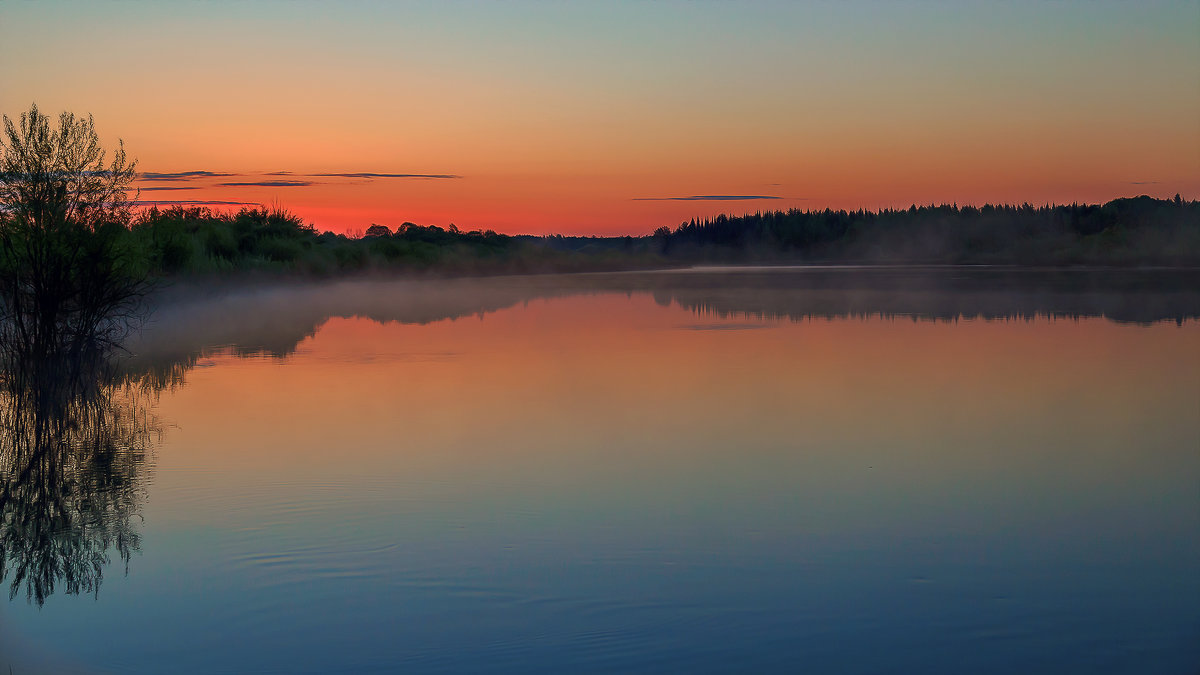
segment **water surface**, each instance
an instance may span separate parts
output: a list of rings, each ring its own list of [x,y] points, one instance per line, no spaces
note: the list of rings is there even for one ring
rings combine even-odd
[[[145,450],[121,489],[136,495],[135,514],[91,511],[97,523],[123,519],[139,536],[127,566],[115,549],[95,586],[73,594],[60,582],[41,604],[19,591],[0,611],[0,648],[16,672],[104,672],[685,671],[1181,673],[1200,666],[1200,288],[1136,273],[771,269],[425,282],[352,282],[195,295],[181,291],[160,307],[123,366],[143,384],[108,400],[112,409],[147,421],[145,433],[121,447]]]

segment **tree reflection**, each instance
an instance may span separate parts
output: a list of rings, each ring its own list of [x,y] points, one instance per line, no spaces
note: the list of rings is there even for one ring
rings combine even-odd
[[[649,295],[658,305],[683,307],[701,317],[799,321],[811,319],[903,318],[924,321],[1102,318],[1123,323],[1183,322],[1200,320],[1200,270],[1111,269],[1098,270],[935,267],[810,267],[806,268],[717,268],[706,270],[497,277],[483,279],[346,281],[314,284],[292,282],[236,287],[218,293],[209,288],[179,289],[172,295],[156,298],[155,325],[130,338],[131,368],[160,371],[167,378],[190,367],[202,353],[220,346],[239,354],[287,356],[332,317],[365,317],[381,323],[419,324],[491,313],[536,300],[595,294]]]
[[[139,513],[146,496],[150,451],[159,431],[149,405],[156,388],[133,378],[117,376],[103,353],[32,359],[23,350],[4,347],[0,392],[0,580],[8,581],[10,600],[23,591],[29,601],[41,604],[57,589],[69,594],[97,593],[114,551],[127,568],[131,555],[140,548]]]

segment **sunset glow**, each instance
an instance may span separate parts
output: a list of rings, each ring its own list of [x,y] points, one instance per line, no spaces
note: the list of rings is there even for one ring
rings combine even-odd
[[[321,228],[341,232],[411,222],[511,233],[642,234],[695,217],[773,209],[906,207],[912,203],[1097,203],[1132,194],[1200,199],[1200,3],[1183,2],[887,4],[793,3],[398,4],[244,3],[73,4],[49,2],[0,5],[0,111],[14,118],[35,102],[46,112],[92,113],[105,140],[121,138],[146,174],[213,173],[147,177],[137,183],[146,202],[210,203],[215,208],[278,203]]]

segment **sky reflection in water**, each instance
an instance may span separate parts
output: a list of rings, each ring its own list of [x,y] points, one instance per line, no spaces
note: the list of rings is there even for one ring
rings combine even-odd
[[[142,513],[141,546],[126,576],[111,568],[97,597],[52,594],[42,609],[17,597],[0,614],[10,661],[37,670],[32,653],[54,653],[57,667],[136,672],[321,672],[411,670],[759,670],[981,672],[1180,672],[1200,662],[1194,640],[1200,633],[1200,452],[1200,328],[1192,295],[1140,323],[1120,323],[1061,303],[1153,306],[1133,290],[1124,305],[1078,289],[1006,294],[970,288],[943,293],[900,285],[796,282],[763,272],[722,285],[623,278],[374,284],[260,292],[231,299],[182,301],[161,311],[130,366],[175,373],[153,411],[163,428]],[[916,320],[923,296],[927,306],[1030,307],[1028,319]]]

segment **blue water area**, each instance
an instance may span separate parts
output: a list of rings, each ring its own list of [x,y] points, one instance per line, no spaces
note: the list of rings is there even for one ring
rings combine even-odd
[[[0,608],[0,664],[16,673],[651,672],[982,673],[1194,673],[1200,668],[1200,327],[1194,297],[1131,284],[1114,291],[1085,284],[1009,286],[956,269],[957,283],[811,280],[792,270],[431,282],[355,282],[174,298],[156,314],[100,397],[47,413],[9,395],[4,404],[5,459],[4,583],[15,595]]]

